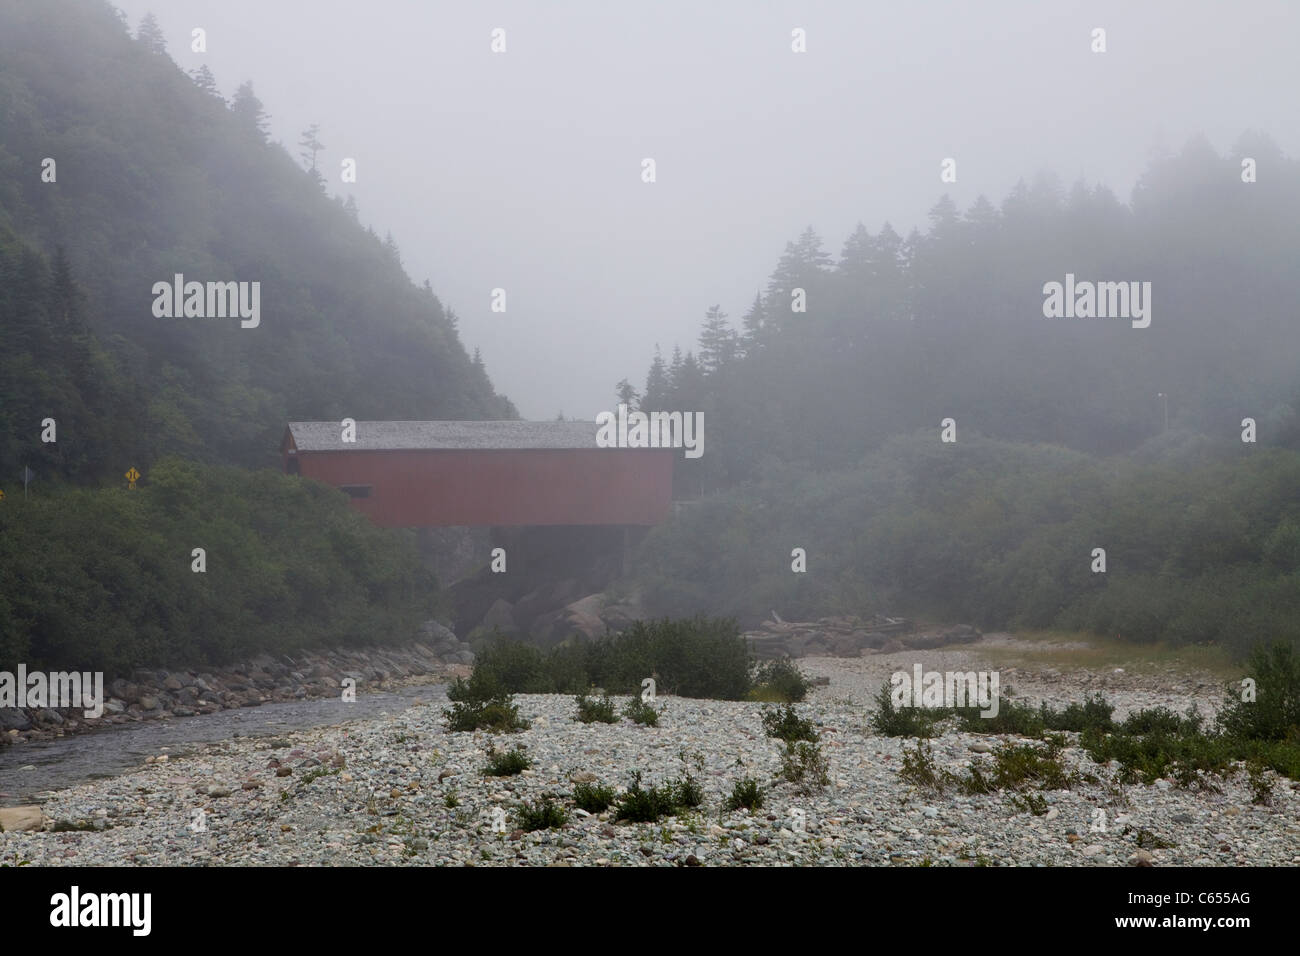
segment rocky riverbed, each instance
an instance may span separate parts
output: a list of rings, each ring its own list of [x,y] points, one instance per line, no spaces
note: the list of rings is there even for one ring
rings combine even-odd
[[[1099,775],[1101,782],[1043,794],[1048,809],[1039,816],[1015,806],[1007,795],[935,795],[905,784],[897,774],[906,740],[876,736],[869,727],[872,699],[888,674],[920,662],[926,670],[989,669],[976,647],[802,660],[806,674],[829,679],[798,709],[816,722],[832,785],[806,796],[789,783],[775,783],[784,745],[764,735],[760,704],[659,697],[659,727],[576,722],[571,697],[519,695],[516,700],[532,728],[513,735],[445,732],[443,691],[388,714],[284,736],[226,741],[186,755],[155,754],[134,772],[43,796],[41,830],[0,834],[0,863],[41,865],[748,865],[1292,865],[1300,862],[1300,793],[1290,781],[1279,780],[1271,806],[1255,806],[1244,773],[1221,781],[1221,792],[1184,790],[1169,781],[1124,786],[1075,746],[1065,751],[1066,765]],[[572,810],[564,828],[524,833],[513,816],[521,801],[569,797],[577,780],[625,786],[633,769],[643,770],[647,785],[690,770],[704,786],[703,810],[654,824],[615,823],[610,812],[594,815]],[[1164,705],[1181,711],[1192,701],[1213,713],[1220,691],[1205,674],[1142,674],[1001,667],[1002,685],[1014,684],[1017,699],[1063,704],[1101,690],[1122,716],[1131,709]],[[949,731],[932,742],[936,762],[954,771],[989,757],[999,738]],[[771,787],[762,810],[726,812],[720,806],[736,781],[748,775]],[[524,748],[533,766],[516,777],[488,777],[481,772],[492,746]],[[492,832],[495,807],[507,812],[506,832]]]
[[[308,651],[274,657],[265,654],[226,667],[191,670],[136,669],[129,677],[115,677],[104,688],[103,714],[87,718],[85,707],[0,707],[0,745],[46,740],[146,720],[165,720],[257,706],[268,702],[340,697],[346,680],[359,692],[415,677],[454,676],[473,662],[474,653],[447,628],[432,620],[422,624],[418,639],[399,646]]]

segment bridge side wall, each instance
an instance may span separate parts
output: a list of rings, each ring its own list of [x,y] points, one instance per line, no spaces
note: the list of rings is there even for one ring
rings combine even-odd
[[[352,505],[383,527],[597,525],[653,525],[665,520],[671,509],[673,459],[681,449],[610,449],[338,451],[296,453],[301,475],[338,486],[369,486],[368,497],[354,497]]]

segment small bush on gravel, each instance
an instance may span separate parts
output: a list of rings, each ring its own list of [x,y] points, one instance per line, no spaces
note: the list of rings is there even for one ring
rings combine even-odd
[[[782,707],[770,710],[766,709],[762,712],[761,719],[767,736],[783,740],[788,742],[801,740],[814,742],[818,739],[814,724],[809,720],[799,716],[792,705],[787,704]]]
[[[787,742],[785,752],[782,756],[782,764],[781,777],[794,785],[800,794],[809,795],[829,785],[829,765],[816,743],[798,742]]]
[[[638,693],[645,678],[653,676],[661,692],[687,697],[744,700],[754,684],[748,648],[734,620],[697,617],[681,620],[637,621],[617,635],[543,651],[521,642],[501,639],[479,649],[473,673],[467,681],[457,680],[447,692],[452,701],[487,700],[514,693],[549,693],[580,694],[597,685],[617,694]]]
[[[1086,731],[1080,738],[1080,744],[1096,763],[1106,763],[1114,759],[1120,766],[1119,779],[1121,783],[1153,783],[1157,778],[1171,777],[1182,786],[1190,786],[1197,782],[1200,773],[1226,775],[1234,772],[1233,762],[1236,749],[1231,740],[1219,735],[1172,736],[1159,731],[1142,735],[1133,735],[1121,733],[1105,734],[1099,731]]]
[[[1045,730],[1044,721],[1039,711],[1027,705],[1008,700],[1000,700],[997,715],[984,716],[979,707],[959,708],[954,711],[958,717],[960,729],[969,733],[992,734],[1014,734],[1033,737],[1038,736]]]
[[[1277,643],[1267,647],[1257,647],[1250,657],[1245,673],[1255,681],[1254,700],[1242,700],[1243,693],[1241,685],[1228,685],[1218,721],[1225,735],[1241,740],[1268,741],[1281,741],[1300,734],[1300,656],[1290,644]]]
[[[1049,811],[1049,806],[1043,794],[1030,793],[1025,795],[1011,794],[1008,799],[1012,806],[1030,813],[1036,816],[1043,816]]]
[[[731,794],[726,798],[723,805],[726,811],[735,811],[741,809],[754,810],[761,809],[764,803],[764,791],[755,780],[750,777],[746,777],[734,784]]]
[[[1116,730],[1121,733],[1129,735],[1159,734],[1167,736],[1190,737],[1199,734],[1204,718],[1193,706],[1184,717],[1164,707],[1133,711],[1117,728],[1100,726],[1100,730]]]
[[[509,696],[482,701],[456,701],[450,710],[444,709],[443,713],[448,722],[448,730],[454,732],[467,732],[477,730],[487,730],[493,732],[511,732],[528,729],[530,725],[528,721],[519,717],[517,706]]]
[[[519,828],[529,832],[545,829],[553,829],[563,827],[568,821],[568,813],[564,808],[547,797],[533,803],[525,802],[515,811]]]
[[[1040,718],[1046,729],[1056,731],[1082,732],[1090,729],[1108,731],[1113,728],[1112,716],[1114,707],[1108,703],[1100,693],[1096,693],[1082,704],[1072,702],[1059,712],[1053,710],[1045,704],[1040,705]]]
[[[952,781],[950,773],[939,770],[934,760],[931,746],[928,740],[917,739],[914,751],[909,751],[905,745],[902,749],[902,763],[899,775],[904,781],[925,790],[941,793]]]
[[[995,790],[1013,790],[1032,786],[1041,790],[1068,789],[1079,778],[1066,770],[1062,758],[1065,741],[1063,735],[1050,735],[1043,746],[1032,744],[1003,744],[993,753],[994,763],[993,774],[988,783],[991,789],[985,789],[981,777],[977,786],[978,764],[971,767],[971,776],[966,780],[968,792],[991,792]]]
[[[1273,790],[1273,781],[1269,778],[1267,769],[1262,765],[1251,761],[1247,766],[1248,783],[1252,791],[1252,804],[1266,806],[1272,805],[1274,795]]]
[[[939,793],[951,787],[971,795],[995,793],[1000,790],[1022,790],[1030,788],[1045,790],[1067,789],[1080,779],[1079,775],[1068,772],[1061,759],[1064,743],[1063,736],[1048,736],[1045,745],[1005,743],[995,751],[991,774],[987,775],[979,763],[973,764],[965,776],[937,768],[929,742],[918,740],[914,751],[903,750],[903,760],[899,775],[905,781],[921,788]],[[1024,806],[1037,814],[1039,803],[1030,800]]]
[[[640,771],[632,773],[632,781],[627,791],[618,798],[616,806],[616,820],[635,822],[655,822],[662,817],[676,815],[688,809],[699,807],[703,802],[703,792],[698,782],[688,773],[682,778],[670,780],[659,786],[647,789],[641,786],[642,775]]]
[[[755,669],[753,680],[754,686],[749,695],[749,699],[767,702],[779,702],[790,703],[803,701],[806,697],[810,686],[807,679],[794,663],[786,659],[776,659],[759,664]]]
[[[641,785],[642,775],[640,771],[632,773],[632,779],[627,791],[618,798],[616,809],[616,820],[634,822],[655,822],[664,816],[673,814],[676,810],[673,798],[673,789],[671,785],[657,787],[645,788]]]
[[[890,737],[913,737],[928,738],[933,736],[937,722],[950,715],[950,711],[918,707],[896,707],[892,698],[892,683],[886,678],[876,698],[877,708],[871,719],[871,726],[877,734]]]
[[[615,802],[616,794],[613,787],[584,783],[575,784],[573,795],[574,802],[577,807],[589,813],[596,814],[604,812]]]
[[[585,723],[601,722],[609,724],[616,723],[618,719],[613,701],[607,694],[599,699],[590,698],[585,695],[576,696],[577,711],[576,720]]]
[[[633,697],[623,709],[623,714],[636,723],[645,726],[658,726],[659,711],[639,697]]]
[[[488,762],[482,773],[487,776],[515,776],[531,766],[531,761],[523,751],[517,748],[507,752],[499,752],[492,748],[488,749]]]

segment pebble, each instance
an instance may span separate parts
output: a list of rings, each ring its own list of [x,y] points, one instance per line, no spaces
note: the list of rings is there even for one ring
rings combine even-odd
[[[425,704],[275,738],[236,738],[180,755],[159,754],[135,771],[40,796],[49,820],[112,820],[105,830],[77,834],[77,865],[376,865],[530,866],[917,865],[926,859],[938,865],[1155,865],[1155,855],[1134,845],[1112,818],[1108,846],[1083,839],[1096,807],[1112,807],[1115,770],[1097,766],[1075,745],[1064,752],[1068,767],[1098,775],[1100,781],[1053,793],[1044,818],[1016,808],[1004,795],[929,794],[900,781],[897,768],[914,741],[876,736],[869,727],[874,695],[897,665],[898,654],[846,659],[806,658],[799,661],[806,674],[830,678],[797,708],[817,725],[835,786],[809,795],[776,780],[784,747],[763,733],[760,703],[672,699],[656,727],[575,723],[571,696],[516,695],[519,710],[534,726],[520,734],[447,733],[442,716],[446,694],[434,688]],[[1294,865],[1300,791],[1279,786],[1273,807],[1254,807],[1244,773],[1216,781],[1223,794],[1182,789],[1167,781],[1126,786],[1135,823],[1177,844],[1159,851],[1161,866]],[[654,824],[615,823],[610,810],[593,816],[570,806],[570,822],[563,830],[509,833],[521,801],[568,797],[577,780],[625,789],[635,769],[652,785],[690,769],[702,786],[706,803],[700,811]],[[1175,695],[1152,676],[1103,673],[1086,686],[1104,690],[1119,719],[1136,708],[1170,705]],[[30,860],[33,865],[66,865],[68,844],[49,831],[0,834],[0,857]],[[970,735],[950,728],[932,741],[936,763],[955,771],[1014,736]],[[1060,705],[1086,696],[1079,686],[1025,670],[1015,673],[1017,699]],[[487,746],[526,748],[536,772],[502,781],[480,774]],[[749,775],[766,790],[762,812],[718,812],[734,783]],[[939,670],[983,669],[973,650],[943,649],[907,655]],[[223,799],[199,852],[189,830],[194,792]],[[507,812],[507,833],[493,832],[489,811],[498,806]],[[1209,819],[1216,809],[1212,835],[1175,826]],[[1205,713],[1213,712],[1216,700],[1190,692]],[[682,763],[679,752],[702,757],[703,768]],[[802,809],[807,832],[790,829]],[[289,765],[318,765],[296,775]]]

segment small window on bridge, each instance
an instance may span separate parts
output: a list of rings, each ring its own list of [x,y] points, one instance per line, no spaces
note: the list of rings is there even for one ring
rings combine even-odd
[[[342,485],[340,489],[353,498],[370,498],[373,485]]]

